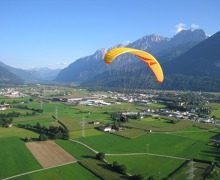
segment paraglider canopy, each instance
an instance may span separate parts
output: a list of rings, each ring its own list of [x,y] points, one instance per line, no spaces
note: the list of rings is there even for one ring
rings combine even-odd
[[[124,53],[130,53],[135,55],[144,61],[150,68],[153,72],[157,80],[157,82],[162,83],[164,79],[164,77],[162,69],[158,61],[150,54],[144,51],[132,48],[126,48],[122,47],[120,48],[116,48],[111,50],[105,55],[104,59],[105,63],[109,64],[118,56]]]

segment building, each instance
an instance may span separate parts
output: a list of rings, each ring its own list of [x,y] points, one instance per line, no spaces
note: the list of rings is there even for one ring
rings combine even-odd
[[[110,126],[100,126],[99,129],[105,132],[110,132],[112,129],[112,127]]]

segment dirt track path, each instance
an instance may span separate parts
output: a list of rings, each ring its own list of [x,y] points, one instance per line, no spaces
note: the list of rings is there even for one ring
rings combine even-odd
[[[219,128],[215,128],[206,130],[190,131],[164,131],[166,132],[160,131],[154,131],[150,133],[160,133],[163,134],[161,133],[168,134],[183,133],[190,133],[195,132],[193,133],[207,132],[218,129]]]
[[[143,155],[158,156],[163,157],[176,159],[185,160],[189,160],[191,159],[181,157],[171,156],[159,154],[147,153],[128,153],[124,154],[104,154],[107,156],[129,156],[134,155],[132,156],[137,155]]]
[[[71,139],[69,139],[69,140],[80,144],[86,147],[91,150],[95,153],[97,154],[99,152],[95,150],[89,146],[79,141]]]
[[[34,173],[41,171],[42,171],[54,168],[61,166],[68,165],[68,164],[77,163],[78,161],[77,160],[72,162],[71,162],[59,165],[47,168],[40,169],[32,171],[31,171],[24,173],[9,177],[2,179],[5,180],[6,180],[21,176]]]

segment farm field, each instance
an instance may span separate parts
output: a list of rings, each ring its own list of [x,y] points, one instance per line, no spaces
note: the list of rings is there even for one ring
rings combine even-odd
[[[101,131],[94,128],[90,128],[92,129],[86,129],[85,133],[84,131],[86,137],[91,136],[100,135],[105,133]],[[77,139],[82,137],[82,130],[74,130],[76,131],[71,131],[69,134],[71,139]]]
[[[42,168],[40,164],[38,162],[26,147],[23,141],[18,137],[7,137],[3,138],[0,138],[1,149],[0,154],[0,167],[4,167],[5,168],[0,168],[0,179],[1,179],[18,174],[23,173],[30,171],[35,170]]]
[[[123,103],[114,105],[98,107],[87,106],[83,105],[67,104],[55,102],[44,102],[42,106],[43,112],[27,116],[26,111],[30,113],[33,111],[16,108],[8,109],[5,113],[16,111],[20,112],[22,116],[13,118],[13,127],[9,128],[0,127],[0,143],[1,147],[0,156],[1,161],[0,164],[5,169],[0,170],[0,179],[35,170],[41,170],[41,171],[18,177],[13,179],[70,179],[74,178],[79,179],[99,179],[108,177],[108,179],[126,179],[126,176],[113,172],[111,168],[105,163],[93,158],[97,155],[87,147],[75,142],[71,140],[76,140],[81,142],[99,152],[103,152],[108,163],[116,161],[121,164],[125,164],[128,173],[132,175],[137,174],[142,174],[145,180],[151,176],[158,180],[167,177],[185,162],[193,158],[213,162],[220,162],[220,150],[211,140],[220,133],[220,129],[213,125],[199,123],[186,120],[180,120],[174,123],[169,123],[166,117],[146,117],[142,119],[130,119],[125,123],[121,123],[125,130],[116,131],[111,133],[98,130],[99,126],[115,123],[111,118],[111,113],[120,112],[135,112],[145,110],[149,108],[165,108],[166,106],[162,104],[141,104]],[[44,169],[45,166],[40,164],[31,153],[26,146],[28,143],[38,142],[39,133],[34,132],[26,129],[14,127],[19,124],[35,126],[37,123],[48,128],[51,126],[60,126],[59,122],[55,120],[52,116],[56,116],[69,130],[70,140],[53,139],[49,139],[58,146],[62,148],[72,156],[76,158],[78,162],[49,169]],[[200,178],[203,170],[209,167],[206,163],[202,164],[196,163],[196,167],[202,171],[196,171],[196,177]],[[36,99],[26,104],[29,109],[33,108],[40,109],[39,99]],[[173,176],[174,179],[185,178],[185,173],[186,169],[184,165],[179,174]],[[217,117],[220,110],[220,106],[216,103],[210,105],[215,109],[211,112]],[[24,137],[30,137],[32,142],[24,143]],[[90,123],[92,121],[100,121],[100,124],[95,125]],[[82,130],[82,124],[83,120],[85,124],[83,134]],[[89,94],[85,90],[82,94]]]
[[[0,138],[13,137],[17,137],[22,139],[26,137],[27,135],[27,137],[38,138],[39,136],[39,134],[35,133],[35,132],[24,129],[19,128],[12,126],[14,127],[8,128],[0,127]]]
[[[104,162],[100,162],[99,160],[88,158],[89,159],[85,159],[80,162],[80,164],[91,171],[99,177],[101,178],[99,179],[105,179],[112,180],[125,179],[123,180],[129,179],[129,177],[124,175],[122,175],[116,172],[112,171],[110,167],[105,163]]]
[[[150,133],[133,139],[129,139],[118,136],[112,134],[108,134],[95,136],[84,138],[78,140],[82,142],[101,152],[105,152],[107,154],[113,154],[136,153],[146,153],[147,149],[145,144],[150,144],[149,153],[152,153],[173,156],[182,157],[190,159],[195,158],[212,161],[219,161],[220,155],[216,152],[219,152],[218,148],[208,145],[207,141],[198,140],[184,137],[175,136],[171,134]]]
[[[73,142],[70,140],[65,141],[61,140],[56,140],[56,143],[59,145],[69,153],[75,157],[76,159],[80,160],[90,157],[94,157],[96,154],[92,151],[89,149],[85,147],[80,144]]]
[[[216,116],[217,119],[220,120],[220,104],[218,103],[210,103],[209,106],[210,106],[214,109],[213,110],[211,113],[212,116]]]
[[[114,132],[114,134],[121,136],[126,138],[133,139],[142,135],[146,134],[147,132],[143,130],[139,129],[131,128],[132,129],[127,129],[119,131]]]
[[[27,148],[28,148],[35,158],[36,158],[43,168],[53,167],[56,166],[68,163],[77,161],[77,160],[53,141],[48,141],[44,142],[32,142],[26,143]]]
[[[39,179],[43,180],[54,179],[54,180],[59,179],[71,179],[84,180],[88,179],[89,180],[96,180],[100,179],[92,173],[86,169],[78,163],[73,163],[75,164],[71,164],[58,167],[50,169],[48,169],[38,172],[26,175],[21,176],[13,179],[18,180],[39,180]]]
[[[190,172],[189,171],[192,166],[194,169],[193,174],[195,175],[194,178],[195,179],[204,179],[206,177],[206,173],[211,166],[212,165],[204,163],[196,162],[192,161],[194,162],[189,162],[185,164],[183,168],[182,168],[176,173],[172,176],[172,179],[177,180],[182,179],[186,179],[190,177],[190,174],[186,172]]]
[[[107,156],[107,161],[111,163],[115,161],[116,161],[120,164],[125,164],[128,169],[128,172],[132,174],[139,174],[137,173],[144,175],[144,177],[154,176],[156,179],[161,179],[162,177],[166,177],[173,171],[183,163],[185,162],[185,160],[181,160],[163,157],[152,156],[148,155],[128,155],[126,156]]]

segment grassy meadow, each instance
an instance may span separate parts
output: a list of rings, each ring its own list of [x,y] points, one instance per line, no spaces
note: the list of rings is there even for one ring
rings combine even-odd
[[[92,151],[84,146],[83,146],[80,144],[73,142],[69,140],[65,141],[61,140],[56,140],[56,143],[59,145],[68,152],[72,155],[77,159],[80,160],[90,157],[94,157],[96,154]]]
[[[39,136],[39,134],[35,133],[35,132],[20,128],[19,128],[12,126],[13,127],[9,128],[0,127],[0,138],[15,137],[17,137],[22,139],[26,137],[38,138]]]
[[[128,169],[128,172],[131,174],[141,174],[145,177],[153,176],[157,179],[159,179],[163,177],[166,177],[173,171],[183,163],[186,161],[184,160],[172,159],[170,158],[153,156],[145,155],[133,155],[128,156],[107,156],[107,158],[106,158],[109,163],[116,161],[120,164],[125,164]]]
[[[192,138],[178,136],[170,134],[162,133],[149,133],[144,135],[143,135],[134,139],[129,139],[114,135],[115,134],[107,134],[95,136],[84,138],[78,139],[81,141],[95,149],[101,152],[113,154],[134,153],[146,153],[147,150],[146,145],[149,144],[149,153],[159,154],[173,156],[182,157],[190,159],[195,158],[212,161],[218,161],[220,157],[219,153],[220,151],[219,149],[209,145],[209,141],[199,140]]]
[[[220,104],[218,103],[210,103],[209,106],[212,107],[213,111],[212,109],[211,116],[215,116],[217,120],[220,120]]]
[[[53,179],[55,180],[68,179],[86,180],[85,179],[91,180],[89,179],[96,180],[96,179],[98,180],[99,178],[89,171],[87,170],[82,166],[78,163],[73,163],[75,164],[71,164],[58,167],[30,174],[21,176],[13,179],[18,180],[39,180],[39,179],[44,180]]]
[[[6,137],[4,138],[0,138],[1,149],[0,154],[0,168],[1,166],[0,170],[0,179],[4,178],[18,174],[42,168],[41,166],[31,153],[26,147],[23,141],[18,137]]]
[[[215,136],[220,133],[220,129],[212,125],[204,124],[182,120],[174,124],[167,122],[166,118],[162,117],[159,119],[153,117],[149,117],[138,120],[130,119],[128,123],[123,123],[125,130],[108,133],[106,133],[96,129],[99,125],[114,124],[109,115],[114,112],[124,112],[145,110],[149,108],[165,108],[164,104],[147,104],[137,105],[128,103],[99,107],[94,107],[82,105],[74,105],[55,102],[42,102],[43,113],[36,113],[36,115],[26,115],[27,112],[31,113],[33,111],[16,108],[12,108],[0,113],[8,113],[13,111],[22,113],[20,117],[15,117],[13,123],[14,127],[8,128],[0,127],[0,142],[1,146],[0,157],[0,166],[5,168],[0,169],[0,179],[12,176],[18,174],[42,168],[26,147],[23,139],[26,137],[31,137],[33,141],[37,141],[39,134],[25,129],[15,127],[18,123],[34,125],[38,123],[47,127],[51,126],[59,126],[59,123],[55,121],[52,117],[57,115],[57,118],[69,128],[70,139],[74,139],[84,143],[99,152],[104,152],[106,154],[106,160],[110,163],[117,161],[121,164],[125,164],[129,174],[142,174],[145,179],[152,176],[156,179],[160,179],[165,178],[188,159],[194,158],[214,162],[220,162],[220,149],[214,146],[214,143],[210,141]],[[106,179],[126,179],[127,177],[114,172],[104,163],[94,159],[95,153],[83,146],[70,140],[55,140],[56,143],[80,161],[79,163],[71,164],[34,173],[22,176],[14,179],[99,179],[99,177]],[[213,107],[212,115],[220,119],[220,105],[216,103],[209,104]],[[35,100],[26,104],[29,108],[41,109],[40,99]],[[184,178],[186,169],[184,166],[179,173],[173,177],[175,179]],[[85,121],[85,137],[82,137],[82,121]],[[95,125],[88,123],[97,120],[102,123],[98,125]],[[206,168],[207,164],[195,164],[200,168]],[[197,171],[196,177],[200,177],[203,172]],[[85,95],[89,93],[83,89],[80,94]],[[53,97],[53,93],[47,91],[46,95]],[[69,89],[73,95],[80,93]],[[122,155],[130,153],[142,153],[134,155]],[[166,156],[180,157],[184,159],[178,159]],[[67,94],[64,88],[61,92]],[[143,154],[144,153],[150,153],[149,155]]]

